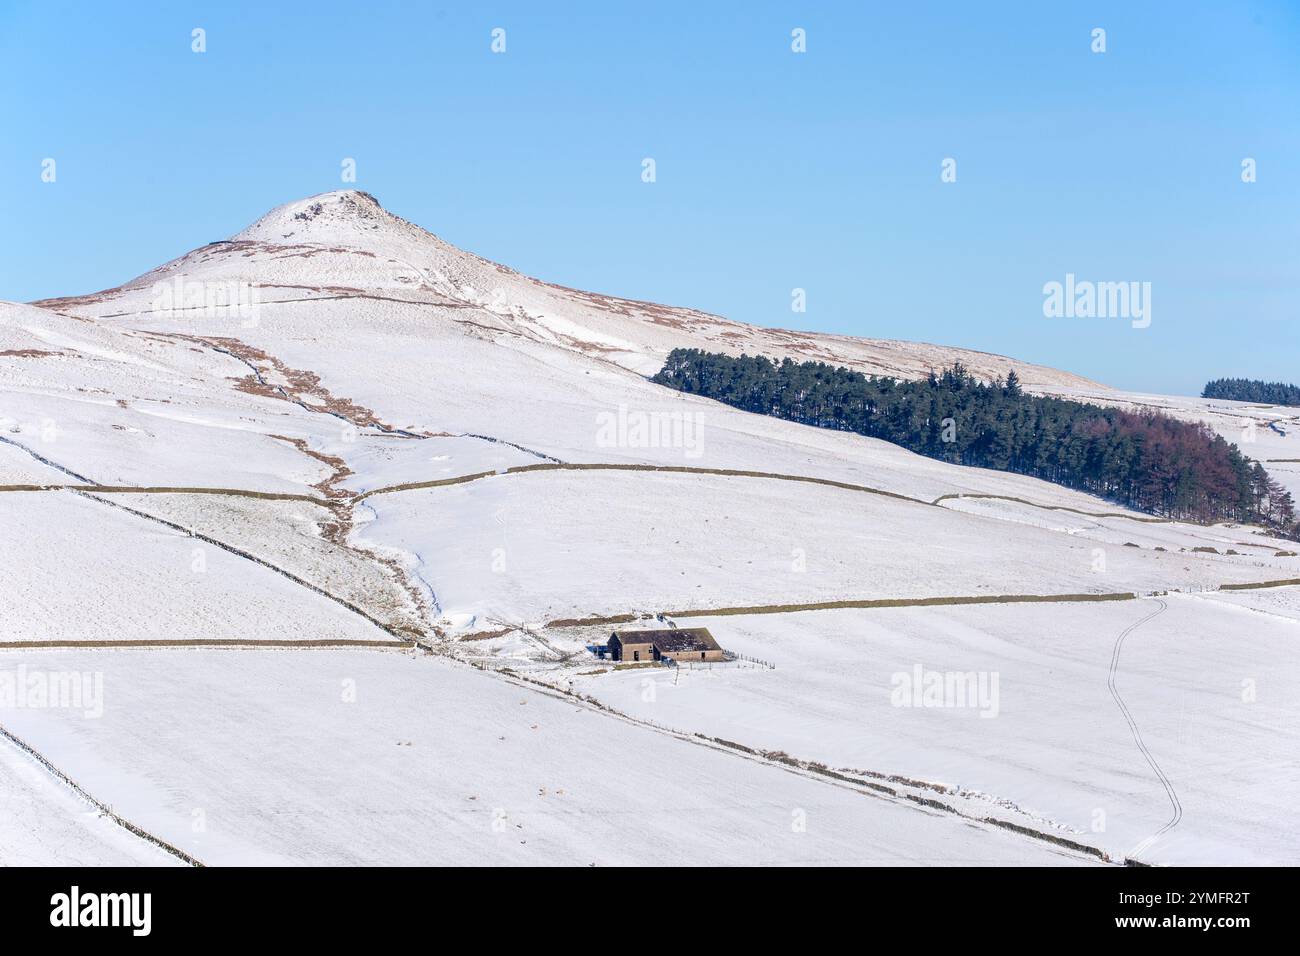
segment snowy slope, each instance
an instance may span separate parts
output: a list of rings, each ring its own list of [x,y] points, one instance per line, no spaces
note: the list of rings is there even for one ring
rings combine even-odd
[[[1300,559],[1275,557],[1279,545],[1239,544],[1234,555],[1192,551],[1200,530],[1186,525],[1152,525],[1112,518],[1109,535],[1072,533],[881,496],[761,478],[583,471],[503,475],[457,486],[373,496],[364,502],[373,517],[357,526],[361,542],[420,556],[419,574],[437,584],[442,608],[451,616],[477,614],[489,622],[527,624],[599,614],[871,599],[1209,589],[1224,584],[1294,577]],[[1159,528],[1163,545],[1151,544],[1147,528]],[[1071,525],[1089,520],[1060,512]]]
[[[608,631],[544,626],[558,619],[846,601],[1186,591],[1150,634],[1176,633],[1188,646],[1152,640],[1132,656],[1155,739],[1170,744],[1160,715],[1192,699],[1243,773],[1188,781],[1188,825],[1150,858],[1169,862],[1296,861],[1300,848],[1276,833],[1292,780],[1262,769],[1294,743],[1292,715],[1274,702],[1242,720],[1215,711],[1217,668],[1268,670],[1284,688],[1292,675],[1286,658],[1300,557],[1254,528],[1161,522],[1038,480],[935,462],[879,441],[756,416],[654,386],[646,378],[676,346],[828,360],[873,372],[914,377],[958,359],[985,377],[1015,369],[1028,387],[1118,404],[1159,404],[1228,434],[1252,416],[1260,456],[1287,458],[1299,432],[1275,410],[1119,393],[1065,372],[937,346],[759,329],[706,314],[559,288],[464,252],[385,211],[367,194],[347,190],[286,204],[228,240],[210,244],[110,291],[30,305],[0,303],[0,561],[6,661],[95,668],[109,678],[105,718],[86,722],[64,708],[0,709],[0,720],[129,818],[209,862],[1081,862],[1088,857],[994,827],[970,827],[903,801],[871,801],[833,781],[699,745],[696,732],[817,760],[965,786],[1006,819],[1125,855],[1161,806],[1138,749],[1115,730],[1120,711],[1096,677],[1118,626],[1150,601],[839,611],[708,618],[727,648],[782,662],[776,671],[724,669],[653,712],[681,734],[664,734],[515,681],[506,668],[637,713],[644,679],[663,684],[669,672],[606,675],[582,645]],[[877,712],[880,673],[941,651],[962,667],[1000,670],[1033,691],[997,720],[977,719],[950,741],[928,724]],[[240,650],[86,647],[162,639],[254,641]],[[1105,797],[1123,819],[1106,840],[1091,840],[1087,811]],[[309,642],[417,643],[421,650],[307,648]],[[41,806],[51,833],[78,832],[64,811]],[[727,793],[714,815],[683,827],[680,810],[696,810]],[[1082,722],[1104,728],[1104,749],[1070,736]],[[111,859],[91,835],[67,860]],[[527,835],[492,830],[488,800]],[[1233,634],[1259,620],[1263,637],[1239,646]],[[825,822],[791,831],[794,809]],[[354,680],[359,703],[340,703],[342,681]],[[1204,807],[1241,803],[1210,825]],[[212,822],[205,834],[189,826],[196,807]],[[13,645],[80,642],[75,651]],[[1266,591],[1218,590],[1271,581]]]
[[[103,816],[95,807],[80,798],[23,751],[3,739],[0,743],[0,866],[165,866],[177,864],[175,858],[139,839]]]
[[[264,567],[205,541],[128,511],[108,501],[68,492],[38,494],[0,494],[0,517],[9,540],[23,545],[0,548],[0,579],[21,584],[7,590],[5,614],[0,619],[0,646],[10,642],[37,642],[307,640],[386,642],[394,637],[318,593]]]
[[[1260,595],[1239,591],[1232,607],[1217,607],[1204,597],[1169,597],[1167,609],[1126,636],[1114,671],[1115,684],[1178,800],[1178,823],[1153,844],[1137,849],[1174,816],[1170,798],[1138,748],[1108,688],[1117,637],[1158,609],[1152,600],[1116,604],[824,611],[759,616],[682,618],[681,625],[707,626],[725,646],[776,665],[775,670],[736,668],[591,674],[590,666],[548,671],[548,677],[644,719],[778,750],[838,767],[905,775],[966,793],[957,805],[996,806],[1006,800],[1008,819],[1048,828],[1112,853],[1166,864],[1284,864],[1300,858],[1300,815],[1287,795],[1300,785],[1300,771],[1291,757],[1300,745],[1300,666],[1292,652],[1300,624],[1245,611]],[[897,674],[910,675],[917,665],[943,672],[984,672],[999,675],[996,717],[981,717],[981,708],[899,707],[891,698]]]
[[[55,763],[79,767],[83,785],[139,824],[210,864],[520,865],[773,864],[1083,863],[1085,856],[822,782],[718,748],[657,733],[447,662],[383,652],[153,652],[127,651],[111,655],[24,656],[31,666],[101,667],[113,692],[102,720],[86,721],[66,712],[20,712],[10,721]],[[349,680],[356,693],[351,703],[344,696]],[[0,654],[0,668],[19,658]],[[201,810],[204,830],[192,825]]]
[[[179,276],[195,279],[241,279],[265,286],[264,301],[374,294],[411,302],[476,308],[490,326],[604,359],[648,375],[656,371],[672,347],[689,347],[806,359],[822,358],[877,373],[913,377],[959,360],[981,375],[1003,375],[1014,367],[1026,385],[1096,386],[1080,377],[986,353],[921,344],[759,328],[693,310],[628,300],[549,284],[463,251],[383,209],[369,193],[348,190],[323,194],[283,205],[226,241],[210,244],[115,289],[92,295],[42,303],[51,307],[101,315],[133,314],[150,307],[151,287]]]

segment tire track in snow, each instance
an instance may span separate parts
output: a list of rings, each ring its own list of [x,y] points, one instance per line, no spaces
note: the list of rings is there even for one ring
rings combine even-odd
[[[1178,825],[1181,820],[1183,811],[1176,790],[1144,742],[1136,722],[1118,690],[1116,681],[1123,642],[1133,632],[1168,609],[1165,601],[1157,599],[1158,608],[1122,631],[1115,643],[1109,670],[1108,687],[1126,722],[1138,748],[1162,785],[1171,804],[1172,817],[1155,833],[1141,842],[1128,855],[1135,858],[1151,846],[1163,835]]]

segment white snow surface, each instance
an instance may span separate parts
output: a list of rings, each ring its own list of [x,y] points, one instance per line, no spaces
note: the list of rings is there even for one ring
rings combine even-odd
[[[1250,613],[1251,592],[1239,592],[1240,606],[1222,607],[1202,596],[1168,596],[1166,609],[1124,638],[1114,682],[1179,803],[1179,822],[1151,845],[1143,845],[1175,815],[1169,796],[1142,755],[1108,688],[1115,643],[1124,630],[1158,609],[1154,600],[1103,605],[1007,606],[826,611],[743,617],[682,618],[681,626],[706,626],[739,653],[776,664],[775,670],[725,666],[573,676],[577,688],[637,717],[790,753],[837,767],[899,774],[967,792],[974,806],[1015,805],[1008,818],[1045,827],[1120,856],[1163,864],[1280,865],[1300,857],[1300,815],[1287,795],[1300,785],[1300,770],[1293,757],[1300,745],[1300,666],[1293,653],[1300,623]],[[997,708],[898,706],[892,698],[896,675],[910,675],[918,665],[930,671],[997,674]]]
[[[1095,857],[803,770],[696,736],[938,787],[958,814],[995,817],[1121,856],[1171,863],[1295,863],[1293,649],[1300,557],[1257,528],[1161,522],[1037,479],[943,464],[876,440],[755,416],[648,382],[675,346],[817,360],[908,378],[959,360],[983,378],[1015,371],[1032,390],[1204,421],[1300,491],[1296,410],[1121,392],[1068,373],[964,349],[759,328],[699,312],[557,287],[470,254],[385,211],[369,194],[344,190],[286,204],[225,242],[212,243],[111,290],[28,305],[0,302],[0,673],[18,666],[103,673],[107,712],[95,721],[62,707],[0,707],[0,722],[133,823],[209,863],[1083,863]],[[96,815],[34,760],[0,738],[0,862],[151,863],[164,853]],[[611,671],[585,649],[611,628],[547,627],[548,621],[698,611],[724,647],[779,666]],[[889,677],[914,665],[1003,675],[1000,716],[888,707]],[[706,616],[714,610],[847,601],[1121,593],[1142,596],[1124,602],[888,608]],[[1168,801],[1106,684],[1117,636],[1162,599],[1170,608],[1128,637],[1115,680],[1184,806],[1182,819],[1153,843]],[[421,649],[113,648],[114,641],[417,641]],[[252,313],[202,302],[204,293],[237,287],[257,297]],[[676,470],[517,470],[559,465],[665,466]],[[200,298],[169,309],[159,290],[195,288]],[[204,834],[190,826],[197,807],[210,822]]]
[[[141,840],[108,818],[97,808],[78,796],[27,754],[6,740],[0,748],[0,866],[158,866],[179,865],[179,861],[161,849]]]
[[[1041,843],[828,784],[715,747],[639,727],[449,662],[384,652],[262,652],[181,650],[21,656],[31,666],[104,670],[107,705],[103,718],[89,721],[70,711],[18,711],[9,721],[56,764],[77,766],[86,789],[112,795],[114,809],[211,864],[511,865],[1077,863],[1087,859]],[[204,811],[205,832],[194,833],[194,810]],[[355,688],[355,701],[344,700],[346,681]],[[21,658],[0,653],[3,667]]]

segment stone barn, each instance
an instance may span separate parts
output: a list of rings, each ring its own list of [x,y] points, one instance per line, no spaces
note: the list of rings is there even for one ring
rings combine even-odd
[[[656,633],[651,631],[636,632],[632,631],[613,632],[608,640],[607,645],[610,655],[615,662],[646,662],[654,660],[653,651],[653,642],[642,636]]]
[[[614,661],[635,662],[658,661],[669,658],[679,663],[694,661],[720,661],[725,659],[724,651],[706,628],[676,628],[668,629],[614,631],[606,644]]]

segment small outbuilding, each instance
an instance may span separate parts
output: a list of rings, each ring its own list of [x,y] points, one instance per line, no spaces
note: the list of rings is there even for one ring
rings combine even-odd
[[[607,645],[611,658],[617,662],[648,662],[654,660],[652,641],[641,636],[656,633],[651,631],[642,632],[613,632],[608,640]]]
[[[658,661],[669,658],[679,663],[691,661],[720,661],[725,659],[724,651],[706,628],[674,628],[668,629],[614,631],[606,644],[614,661],[639,662]]]

